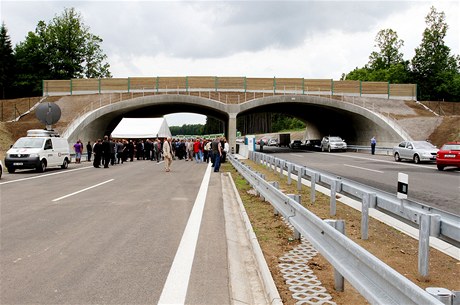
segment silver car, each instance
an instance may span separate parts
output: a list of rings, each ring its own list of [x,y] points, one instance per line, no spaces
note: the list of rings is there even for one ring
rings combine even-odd
[[[393,148],[393,153],[395,161],[400,162],[398,161],[405,160],[411,160],[417,164],[423,161],[435,161],[438,150],[435,146],[430,143],[426,141],[403,141]]]
[[[326,151],[330,152],[335,150],[339,150],[346,151],[347,149],[347,145],[345,141],[340,137],[336,136],[327,136],[323,138],[321,142],[321,151]]]

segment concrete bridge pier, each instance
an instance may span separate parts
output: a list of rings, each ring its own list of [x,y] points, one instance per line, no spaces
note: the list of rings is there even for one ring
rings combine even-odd
[[[236,135],[237,129],[236,124],[237,126],[237,113],[229,113],[229,117],[227,127],[228,125],[228,142],[230,149],[229,153],[236,152]]]

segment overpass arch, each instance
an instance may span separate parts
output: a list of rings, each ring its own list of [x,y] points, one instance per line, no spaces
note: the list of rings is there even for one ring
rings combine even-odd
[[[400,141],[411,139],[410,136],[395,124],[382,115],[371,111],[363,107],[350,103],[323,97],[304,95],[285,95],[281,96],[271,96],[253,100],[241,104],[238,115],[238,117],[246,114],[261,112],[267,112],[284,113],[302,120],[307,125],[306,136],[311,139],[320,139],[324,136],[329,135],[337,135],[346,139],[349,144],[358,145],[368,145],[371,137],[376,136],[381,146],[391,146]]]
[[[382,115],[354,104],[328,98],[306,95],[281,95],[269,96],[251,100],[240,104],[227,104],[211,99],[192,95],[174,94],[163,94],[135,98],[108,105],[87,113],[73,122],[63,134],[72,143],[78,139],[93,141],[112,131],[123,116],[130,117],[160,117],[166,114],[181,112],[191,112],[213,117],[224,122],[224,129],[231,148],[236,148],[236,125],[237,117],[258,112],[273,112],[284,113],[300,119],[307,124],[307,135],[309,139],[318,138],[327,135],[339,135],[346,139],[349,144],[362,145],[368,145],[371,137],[376,135],[380,146],[391,146],[400,141],[412,139],[403,130]]]
[[[72,123],[63,133],[63,137],[68,137],[70,144],[79,139],[83,141],[93,141],[98,138],[100,138],[105,134],[109,134],[123,117],[161,117],[166,114],[182,112],[191,112],[213,117],[224,122],[225,131],[229,130],[228,123],[229,118],[228,111],[229,105],[213,100],[196,96],[164,94],[140,97],[122,101],[102,107],[84,114]]]

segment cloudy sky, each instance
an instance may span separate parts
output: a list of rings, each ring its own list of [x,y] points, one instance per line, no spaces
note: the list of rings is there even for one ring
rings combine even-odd
[[[39,19],[48,22],[56,15],[60,15],[65,8],[74,7],[81,14],[84,24],[89,27],[91,32],[103,39],[102,48],[107,55],[113,77],[156,76],[224,76],[330,78],[339,79],[341,75],[366,64],[370,53],[374,50],[375,38],[379,30],[391,28],[396,31],[400,39],[405,40],[402,50],[405,59],[412,59],[415,48],[420,45],[423,31],[426,27],[425,18],[431,6],[446,13],[446,21],[449,27],[445,41],[454,54],[460,54],[460,1],[347,1],[341,0],[327,1],[152,1],[42,1],[0,0],[0,18],[6,25],[13,44],[23,41],[29,31],[34,31]],[[204,123],[204,116],[187,116],[186,123]],[[180,122],[168,117],[168,125],[183,125],[183,117]]]

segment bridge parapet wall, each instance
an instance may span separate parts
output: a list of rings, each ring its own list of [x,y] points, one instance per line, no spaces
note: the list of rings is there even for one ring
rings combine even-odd
[[[43,95],[72,95],[77,94],[138,92],[151,93],[216,92],[241,92],[246,94],[244,99],[239,99],[238,104],[253,98],[246,93],[278,94],[321,95],[337,96],[344,95],[348,96],[377,97],[393,99],[416,100],[416,94],[417,88],[415,84],[391,84],[387,82],[367,82],[346,80],[342,81],[335,81],[331,79],[278,78],[219,77],[211,76],[188,76],[184,77],[142,77],[91,79],[43,80]]]

